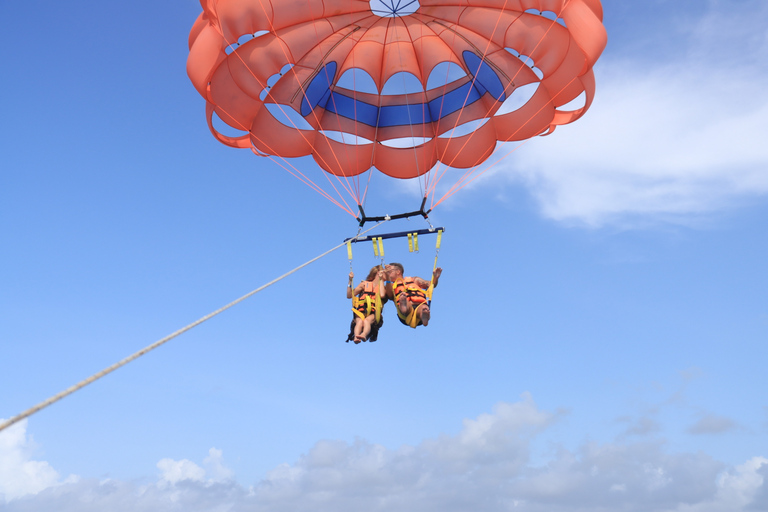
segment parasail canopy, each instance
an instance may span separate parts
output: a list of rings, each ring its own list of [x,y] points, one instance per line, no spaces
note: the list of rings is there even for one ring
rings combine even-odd
[[[520,141],[552,132],[555,127],[580,118],[593,102],[595,86],[592,68],[607,43],[600,0],[201,0],[203,11],[192,28],[189,39],[188,76],[206,102],[209,126],[216,139],[232,147],[250,148],[258,154],[284,158],[311,155],[322,170],[347,180],[373,168],[393,178],[418,178],[441,164],[453,168],[473,169],[490,156],[500,141]],[[225,136],[215,125],[215,117],[241,134]]]

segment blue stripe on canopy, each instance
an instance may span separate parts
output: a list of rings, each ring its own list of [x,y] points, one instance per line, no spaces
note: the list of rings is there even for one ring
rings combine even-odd
[[[325,110],[370,126],[376,126],[379,111],[378,107],[332,91],[331,97],[325,106]]]
[[[333,91],[325,106],[326,110],[341,116],[370,126],[389,127],[429,123],[439,120],[481,99],[481,94],[472,83],[468,83],[456,89],[425,104],[421,103],[409,105],[393,105],[379,107],[347,96]]]
[[[504,86],[496,73],[489,64],[474,53],[466,50],[463,54],[464,59],[469,71],[475,78],[476,85],[483,95],[487,90],[496,100],[503,101],[505,97]]]
[[[329,62],[313,79],[306,89],[301,108],[301,114],[307,117],[318,105],[337,115],[374,127],[392,127],[435,122],[479,100],[487,92],[501,102],[505,96],[503,84],[492,68],[482,59],[473,53],[468,51],[463,54],[468,69],[475,79],[427,103],[420,103],[408,105],[388,105],[379,107],[330,90],[337,68],[336,62]]]
[[[439,97],[429,102],[429,107],[433,119],[439,120],[477,101],[481,98],[482,94],[472,82],[468,82],[462,86]]]
[[[314,77],[304,92],[304,97],[301,106],[301,115],[305,117],[309,115],[318,105],[325,106],[324,103],[329,97],[330,86],[333,82],[337,68],[336,62],[330,62],[319,71]]]
[[[429,123],[433,121],[431,118],[430,113],[425,104],[404,105],[394,105],[381,107],[381,115],[378,125],[380,127],[388,127]]]

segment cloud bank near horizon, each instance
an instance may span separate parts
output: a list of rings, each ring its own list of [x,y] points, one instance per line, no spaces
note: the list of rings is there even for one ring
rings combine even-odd
[[[295,463],[279,465],[253,486],[240,485],[225,464],[222,451],[212,448],[201,465],[189,460],[163,459],[157,463],[158,475],[150,482],[103,480],[70,477],[62,480],[49,463],[32,460],[25,421],[0,435],[0,502],[8,512],[162,511],[166,510],[239,512],[249,510],[335,512],[378,510],[456,512],[479,508],[486,511],[559,512],[595,512],[607,510],[636,512],[736,512],[768,509],[768,458],[757,455],[731,468],[703,453],[667,453],[662,439],[633,442],[587,443],[572,451],[561,447],[543,463],[532,463],[531,443],[543,432],[559,421],[561,414],[541,410],[527,393],[516,403],[499,403],[493,411],[465,421],[456,436],[441,435],[412,446],[389,449],[361,438],[352,443],[321,439]]]

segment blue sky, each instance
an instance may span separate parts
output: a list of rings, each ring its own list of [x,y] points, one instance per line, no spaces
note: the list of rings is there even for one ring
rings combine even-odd
[[[768,7],[758,0],[604,2],[609,45],[596,68],[597,98],[584,119],[526,144],[436,210],[430,219],[447,229],[439,259],[445,270],[435,297],[433,320],[428,329],[407,330],[389,316],[376,344],[344,344],[349,317],[344,291],[349,263],[340,250],[91,386],[0,434],[0,511],[186,510],[453,510],[730,512],[768,509],[768,352],[768,279],[766,275],[768,200],[767,100]],[[0,11],[7,23],[0,35],[5,103],[0,180],[0,390],[0,417],[8,418],[335,246],[357,230],[351,218],[266,159],[222,146],[206,130],[203,103],[185,74],[188,30],[201,8],[196,2],[120,4],[87,1],[73,5],[56,2],[2,3]],[[370,202],[378,209],[409,207],[415,195],[403,185],[376,178]],[[429,275],[435,250],[427,246],[415,257],[394,241],[386,246],[389,261],[402,260],[408,273]],[[354,258],[358,276],[377,261],[362,247]]]

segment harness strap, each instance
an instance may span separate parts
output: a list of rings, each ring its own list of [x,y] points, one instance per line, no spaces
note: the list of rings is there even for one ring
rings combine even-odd
[[[413,306],[408,314],[404,315],[400,312],[398,307],[397,312],[399,318],[401,322],[410,327],[415,328],[420,324],[420,320],[417,315],[417,309],[423,305],[421,304],[427,304],[427,307],[429,307],[429,303],[421,303]]]
[[[362,319],[364,319],[371,314],[375,314],[375,322],[379,322],[381,318],[381,311],[382,307],[381,298],[378,292],[375,288],[373,291],[364,290],[361,295],[362,297],[353,296],[352,299],[353,305],[352,309],[355,314]],[[364,313],[359,310],[364,308]]]

